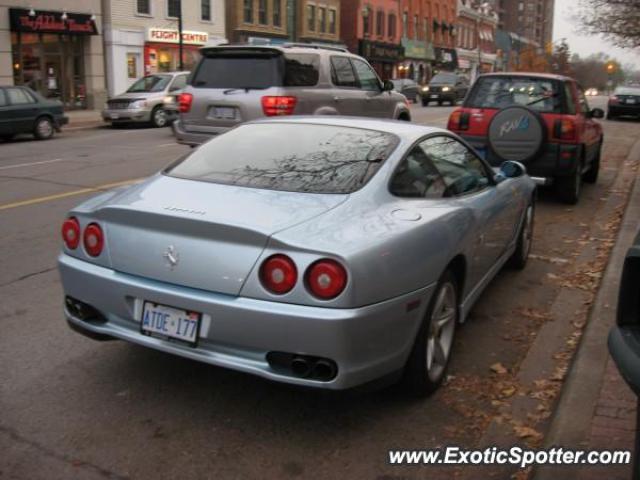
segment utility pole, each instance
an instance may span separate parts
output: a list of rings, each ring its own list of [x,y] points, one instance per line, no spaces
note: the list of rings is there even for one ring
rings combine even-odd
[[[183,53],[183,28],[182,5],[182,0],[176,0],[178,3],[178,22],[179,44],[179,70],[182,71],[184,70]]]

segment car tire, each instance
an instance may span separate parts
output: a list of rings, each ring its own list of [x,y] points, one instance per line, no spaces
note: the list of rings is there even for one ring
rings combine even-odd
[[[413,347],[404,369],[402,381],[402,385],[412,396],[425,397],[436,391],[446,377],[448,367],[455,336],[455,332],[459,318],[458,299],[458,287],[455,277],[448,269],[441,277],[436,286],[425,315],[416,337]]]
[[[579,165],[571,176],[555,178],[555,187],[556,193],[560,200],[567,204],[574,205],[578,203],[579,198],[582,186],[582,175],[580,166]]]
[[[12,134],[2,134],[4,135],[0,135],[0,139],[6,142],[7,142],[11,141],[14,137],[16,135]]]
[[[39,140],[44,140],[49,139],[53,136],[55,127],[51,118],[47,116],[42,116],[36,119],[33,131],[35,138]]]
[[[151,113],[151,123],[154,128],[161,128],[165,127],[169,124],[167,114],[161,106],[155,106]]]
[[[591,165],[588,171],[584,173],[583,178],[584,182],[592,184],[596,183],[598,178],[599,174],[601,160],[602,144],[602,140],[598,146],[598,150],[596,156],[593,160]]]
[[[509,268],[520,270],[524,269],[527,263],[531,249],[533,237],[535,218],[535,205],[533,200],[526,209],[520,230],[518,234],[517,242],[515,251],[509,259],[507,264]]]

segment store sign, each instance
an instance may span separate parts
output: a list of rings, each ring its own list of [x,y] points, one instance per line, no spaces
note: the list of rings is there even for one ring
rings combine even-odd
[[[17,32],[70,34],[79,35],[97,35],[98,31],[95,21],[90,14],[85,14],[62,12],[21,9],[9,8],[10,22],[10,30]]]
[[[154,28],[149,28],[147,32],[147,40],[150,42],[173,43],[179,43],[179,33],[177,29]],[[192,45],[204,45],[209,41],[209,36],[207,32],[187,31],[182,31],[182,38],[183,44]]]
[[[433,48],[431,44],[424,41],[411,40],[407,38],[402,38],[402,45],[404,48],[404,54],[405,58],[425,60],[434,60],[435,58],[434,52]]]
[[[404,48],[400,45],[375,42],[364,40],[360,40],[360,54],[367,59],[371,61],[387,62],[394,63],[402,60],[404,55]]]
[[[436,61],[444,68],[448,69],[453,70],[458,67],[458,58],[457,53],[455,49],[441,48],[436,47],[435,50]]]

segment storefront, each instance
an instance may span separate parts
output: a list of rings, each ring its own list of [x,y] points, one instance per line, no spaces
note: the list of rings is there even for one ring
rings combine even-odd
[[[394,67],[404,58],[404,49],[401,45],[377,42],[365,40],[360,40],[359,45],[359,54],[369,61],[369,62],[376,71],[382,80],[394,78],[397,74]]]
[[[401,39],[404,50],[404,60],[398,66],[398,78],[410,78],[420,84],[426,84],[432,76],[431,62],[435,59],[435,53],[432,44],[424,41],[411,40],[405,37]]]
[[[147,36],[144,48],[144,70],[146,75],[161,72],[165,72],[176,71],[180,69],[179,54],[179,35],[178,30],[162,28],[149,28],[147,31]],[[199,48],[207,44],[209,40],[209,36],[207,32],[188,31],[183,31],[182,35],[183,43],[183,66],[184,70],[192,70],[199,58]],[[128,68],[135,69],[135,66],[128,66]]]
[[[454,72],[458,67],[458,58],[457,54],[456,49],[451,48],[447,48],[435,47],[435,57],[434,68],[440,71],[445,71]]]
[[[85,66],[85,52],[89,47],[88,36],[99,35],[94,16],[90,14],[9,8],[13,73],[13,80],[16,85],[26,85],[37,91],[46,97],[59,99],[67,109],[87,108],[87,86]]]

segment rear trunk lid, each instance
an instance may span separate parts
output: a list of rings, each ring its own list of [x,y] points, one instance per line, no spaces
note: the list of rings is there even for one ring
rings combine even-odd
[[[348,195],[336,195],[306,194],[237,187],[182,179],[159,175],[151,181],[133,188],[113,198],[94,212],[93,217],[103,224],[112,268],[118,271],[173,284],[232,295],[237,295],[272,234],[320,215],[345,201]]]

